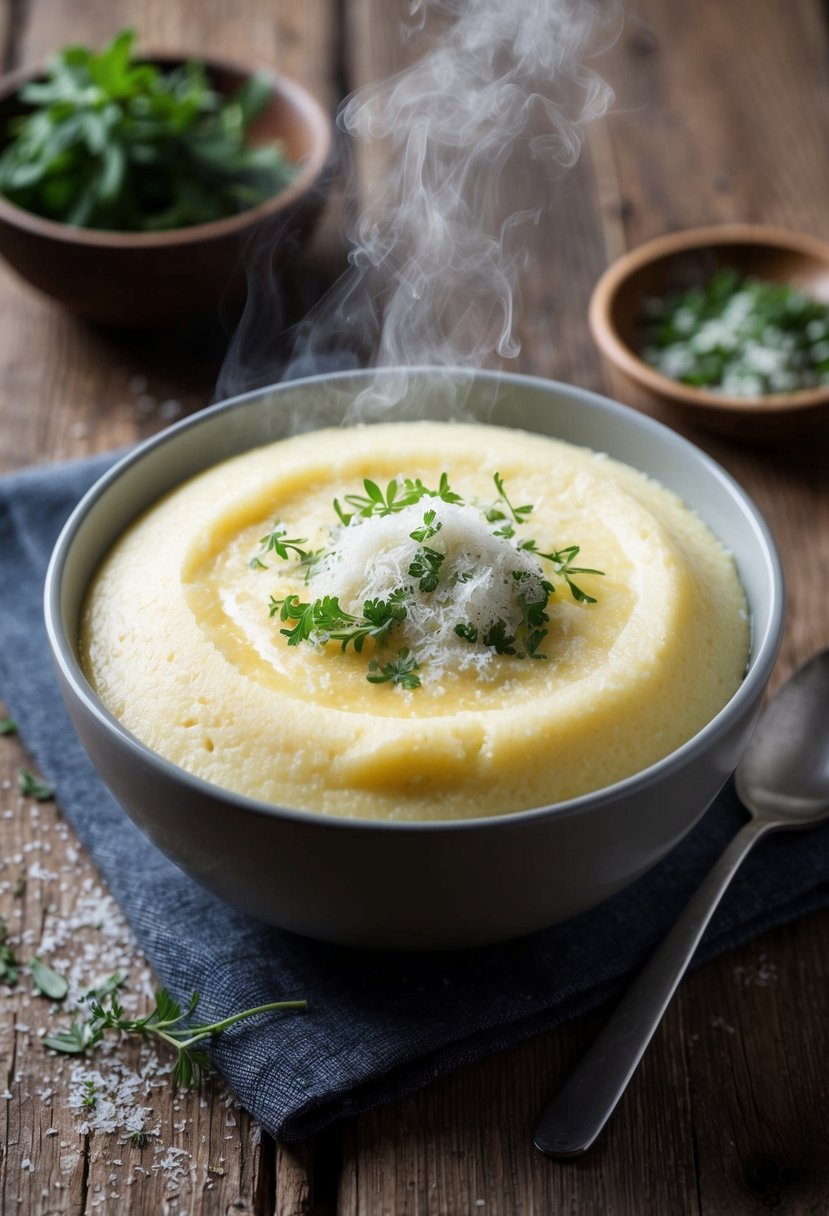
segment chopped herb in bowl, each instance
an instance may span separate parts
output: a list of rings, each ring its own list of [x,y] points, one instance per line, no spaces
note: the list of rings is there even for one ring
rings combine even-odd
[[[747,398],[790,393],[829,384],[829,306],[806,295],[786,283],[763,281],[725,266],[714,274],[700,287],[645,301],[642,322],[644,360],[658,371],[677,382],[723,394]]]
[[[257,205],[281,191],[296,170],[277,144],[252,146],[248,139],[251,122],[267,103],[270,87],[266,79],[253,74],[232,98],[224,97],[211,83],[204,63],[191,61],[169,69],[133,58],[134,31],[122,30],[101,54],[80,46],[66,47],[51,60],[44,78],[27,82],[17,96],[25,111],[9,121],[7,134],[11,137],[0,156],[0,192],[16,205],[46,218],[80,227],[122,232],[162,231],[211,222]]]

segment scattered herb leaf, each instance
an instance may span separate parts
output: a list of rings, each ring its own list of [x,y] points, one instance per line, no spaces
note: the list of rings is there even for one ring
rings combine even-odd
[[[19,773],[18,783],[20,792],[25,796],[34,798],[39,803],[54,800],[54,789],[47,783],[37,778],[28,770],[24,768]]]
[[[36,987],[41,994],[55,1001],[61,1001],[66,997],[69,987],[67,980],[53,970],[39,958],[35,956],[30,960],[29,968]]]
[[[19,977],[19,966],[12,947],[8,943],[8,930],[6,920],[0,915],[0,982],[12,987],[17,984]]]
[[[0,736],[11,735],[16,734],[18,729],[17,724],[11,717],[0,717]]]
[[[427,546],[423,546],[417,553],[408,568],[408,573],[419,581],[420,591],[431,592],[437,588],[439,580],[439,573],[440,567],[444,560],[445,555]]]
[[[419,664],[406,647],[398,652],[397,658],[381,667],[376,659],[372,659],[369,665],[368,681],[377,684],[389,682],[404,689],[411,690],[418,688],[422,682],[415,672],[419,669]]]
[[[429,510],[424,513],[423,520],[423,525],[409,534],[412,539],[422,543],[436,535],[442,529],[442,525],[439,521],[436,525],[435,520],[436,514],[435,510]]]

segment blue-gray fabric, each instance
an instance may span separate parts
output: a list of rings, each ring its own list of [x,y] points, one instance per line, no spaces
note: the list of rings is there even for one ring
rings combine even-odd
[[[329,1123],[407,1094],[454,1068],[587,1012],[614,995],[651,951],[744,816],[729,785],[693,832],[668,858],[635,885],[598,908],[567,923],[507,944],[461,952],[417,955],[360,952],[313,942],[262,924],[227,907],[191,881],[148,842],[102,786],[77,739],[60,702],[42,621],[42,586],[50,550],[61,525],[80,496],[112,460],[110,455],[67,465],[39,467],[0,481],[0,691],[38,768],[56,786],[59,802],[125,913],[161,982],[182,999],[195,989],[201,994],[200,1012],[212,1019],[272,1000],[305,997],[310,1003],[308,1014],[263,1015],[227,1031],[215,1046],[214,1061],[248,1110],[276,1137],[297,1140]],[[759,845],[738,875],[700,949],[699,960],[707,959],[760,933],[829,903],[829,829],[803,834],[779,835]]]

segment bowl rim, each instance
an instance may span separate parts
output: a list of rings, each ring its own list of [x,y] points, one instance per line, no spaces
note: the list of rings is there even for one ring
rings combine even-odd
[[[201,798],[223,800],[242,812],[332,831],[361,831],[373,834],[402,833],[510,832],[551,817],[568,818],[588,813],[594,805],[623,800],[632,788],[648,789],[674,770],[679,770],[705,747],[710,737],[725,731],[741,713],[743,704],[761,693],[770,676],[782,638],[785,613],[785,582],[779,554],[772,535],[760,511],[738,482],[707,454],[664,424],[595,392],[558,381],[517,373],[477,370],[472,375],[493,385],[535,386],[564,393],[608,415],[624,418],[635,426],[657,434],[699,463],[730,492],[757,534],[766,559],[770,590],[769,623],[763,637],[757,638],[752,627],[752,652],[743,681],[724,707],[691,738],[654,764],[610,785],[564,801],[491,816],[420,821],[347,818],[271,803],[232,791],[188,772],[145,745],[116,719],[93,691],[81,668],[76,649],[63,628],[61,605],[62,577],[77,534],[88,512],[123,474],[186,431],[219,414],[255,406],[258,401],[279,391],[321,382],[330,383],[389,374],[389,367],[326,373],[284,381],[220,401],[146,439],[125,454],[90,487],[69,515],[53,547],[45,577],[43,602],[47,636],[54,661],[70,690],[97,724],[111,734],[142,764],[157,767],[167,779],[181,782]],[[412,376],[448,375],[469,379],[470,369],[423,365],[405,369]]]
[[[678,230],[644,242],[612,262],[596,282],[588,306],[588,320],[593,339],[609,361],[646,389],[675,402],[715,412],[753,414],[796,413],[829,403],[829,385],[752,397],[736,396],[686,385],[663,374],[644,361],[620,336],[614,320],[614,307],[617,294],[629,277],[649,264],[679,254],[735,244],[753,245],[806,254],[829,267],[829,244],[814,236],[781,227],[740,222]]]
[[[90,229],[53,220],[19,206],[0,192],[0,221],[35,236],[74,246],[87,246],[92,249],[143,250],[195,244],[238,234],[289,206],[313,187],[321,176],[331,155],[333,140],[333,125],[320,103],[304,85],[268,66],[255,67],[229,58],[169,51],[138,50],[137,61],[173,66],[193,59],[203,63],[208,71],[228,72],[246,78],[258,74],[268,79],[273,94],[286,98],[302,116],[311,137],[311,150],[288,185],[255,206],[218,220],[156,232]],[[0,104],[15,95],[23,85],[43,75],[43,64],[0,76]],[[5,134],[0,130],[0,148],[5,143]]]

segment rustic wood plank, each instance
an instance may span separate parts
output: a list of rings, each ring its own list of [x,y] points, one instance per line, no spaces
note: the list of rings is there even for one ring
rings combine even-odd
[[[820,1149],[827,1137],[825,978],[827,913],[758,940],[689,976],[602,1141],[581,1162],[551,1163],[536,1156],[530,1146],[530,1125],[540,1103],[592,1039],[601,1018],[587,1019],[456,1074],[413,1098],[352,1122],[344,1138],[340,1207],[343,1213],[562,1212],[753,1214],[772,1206],[801,1214],[829,1204],[829,1182]],[[640,1],[630,13],[619,46],[598,65],[618,89],[616,112],[590,129],[588,155],[562,184],[545,218],[522,281],[519,370],[568,379],[643,405],[607,378],[587,336],[585,318],[590,289],[607,261],[638,242],[671,228],[738,218],[780,223],[826,235],[827,166],[820,120],[828,103],[824,25],[819,4],[767,5],[701,3],[684,14],[655,0]],[[829,518],[825,450],[753,451],[688,432],[751,489],[781,543],[794,597],[784,649],[774,683],[829,639],[829,621],[820,603],[829,566]],[[401,64],[393,18],[368,1],[353,8],[357,84]],[[364,181],[383,173],[383,150],[363,158]],[[796,134],[782,115],[803,115]]]
[[[49,1020],[25,976],[14,990],[0,991],[0,1051],[10,1064],[0,1083],[12,1095],[0,1103],[0,1211],[85,1213],[181,1211],[271,1213],[275,1206],[274,1145],[218,1083],[199,1094],[174,1096],[161,1084],[142,1099],[151,1133],[143,1144],[132,1143],[123,1129],[82,1133],[83,1111],[70,1110],[72,1059],[48,1056],[35,1031]],[[0,266],[0,469],[120,447],[157,430],[210,402],[227,337],[219,325],[185,324],[175,332],[153,335],[112,334],[78,322]],[[326,106],[333,107],[339,75],[335,0],[304,0],[275,7],[265,0],[247,3],[242,11],[228,0],[171,4],[153,0],[88,0],[68,6],[57,0],[33,0],[26,13],[8,0],[0,9],[0,37],[10,34],[15,60],[35,64],[68,40],[101,44],[123,25],[135,25],[143,45],[220,54],[279,69],[305,83]],[[100,886],[95,871],[53,805],[34,806],[14,794],[19,767],[26,762],[20,741],[0,739],[0,778],[8,782],[0,803],[0,913],[8,919],[19,958],[28,959],[51,924],[78,918],[77,899]],[[80,965],[86,950],[105,958],[107,942],[92,924],[76,930],[59,953],[66,967]],[[133,991],[150,985],[146,965],[127,931],[120,949]],[[13,895],[21,867],[33,858],[52,878],[29,876],[23,897]],[[119,1058],[133,1071],[147,1063],[137,1048],[127,1047]],[[299,1194],[307,1162],[301,1157],[291,1176]],[[280,1211],[290,1211],[282,1181]]]
[[[533,1155],[528,1130],[538,1104],[587,1044],[599,1021],[592,1018],[466,1070],[427,1091],[347,1125],[338,1186],[337,1135],[324,1144],[273,1151],[217,1093],[177,1110],[156,1093],[163,1143],[189,1151],[177,1192],[170,1172],[152,1171],[155,1143],[127,1147],[97,1132],[87,1142],[61,1100],[68,1075],[43,1056],[28,1025],[27,987],[0,999],[0,1048],[10,1060],[3,1203],[10,1211],[227,1210],[334,1213],[581,1212],[759,1213],[774,1205],[793,1213],[820,1210],[829,1194],[820,1148],[826,1143],[826,952],[824,915],[771,935],[689,977],[600,1147],[582,1162],[556,1166]],[[591,157],[565,180],[539,230],[540,246],[525,280],[520,368],[600,387],[604,378],[582,322],[590,287],[608,256],[665,228],[720,218],[764,218],[823,231],[825,188],[818,119],[805,106],[810,95],[824,97],[824,35],[817,3],[800,4],[795,22],[780,0],[771,2],[762,21],[746,0],[724,8],[707,0],[690,16],[641,0],[611,64],[620,94],[620,113],[591,136]],[[0,461],[7,466],[111,446],[164,425],[160,403],[177,400],[186,412],[209,398],[218,357],[201,351],[195,334],[183,359],[175,343],[116,340],[77,325],[8,276],[0,276]],[[156,45],[171,40],[273,57],[311,84],[326,58],[330,30],[313,4],[285,6],[277,18],[264,3],[245,6],[244,21],[229,0],[194,6],[147,0],[140,6],[87,1],[71,7],[72,38],[101,38],[129,19]],[[745,453],[702,437],[702,442],[750,487],[788,549],[787,568],[796,596],[780,673],[826,640],[822,596],[828,557],[823,452]],[[64,916],[83,881],[97,881],[52,809],[13,804],[11,820],[0,819],[0,907],[26,948],[39,939],[47,903]],[[397,37],[398,12],[376,2],[348,6],[353,83],[378,77],[413,53]],[[60,40],[70,18],[57,0],[36,0],[24,42],[25,56],[37,60]],[[13,893],[25,846],[50,844],[47,864],[58,878],[34,878],[23,903]],[[9,781],[24,760],[16,742],[1,740]],[[367,191],[383,160],[368,151],[358,165]],[[796,133],[778,131],[780,114],[799,114]],[[42,1196],[47,1167],[63,1188]],[[758,147],[774,127],[776,148]],[[52,1086],[51,1110],[36,1094]],[[299,48],[317,47],[313,63]]]
[[[693,21],[650,0],[641,0],[613,59],[620,107],[590,142],[603,192],[603,217],[621,215],[625,243],[628,247],[672,228],[742,219],[783,224],[824,236],[829,232],[823,200],[829,181],[819,115],[828,102],[826,27],[820,4],[767,5],[760,21],[756,5],[695,6]],[[829,1181],[821,1148],[829,1134],[829,1105],[825,1091],[826,989],[817,979],[829,970],[826,913],[766,937],[689,978],[678,1001],[687,1026],[688,1073],[692,1104],[691,1127],[698,1165],[700,1210],[705,1213],[755,1213],[773,1206],[800,1214],[821,1209],[829,1200]],[[791,597],[787,631],[772,687],[778,686],[792,668],[829,642],[829,625],[820,596],[829,566],[829,492],[826,448],[819,445],[752,449],[682,428],[751,490],[780,543]],[[616,381],[616,396],[653,413],[642,399]],[[799,114],[795,124],[780,117]]]

